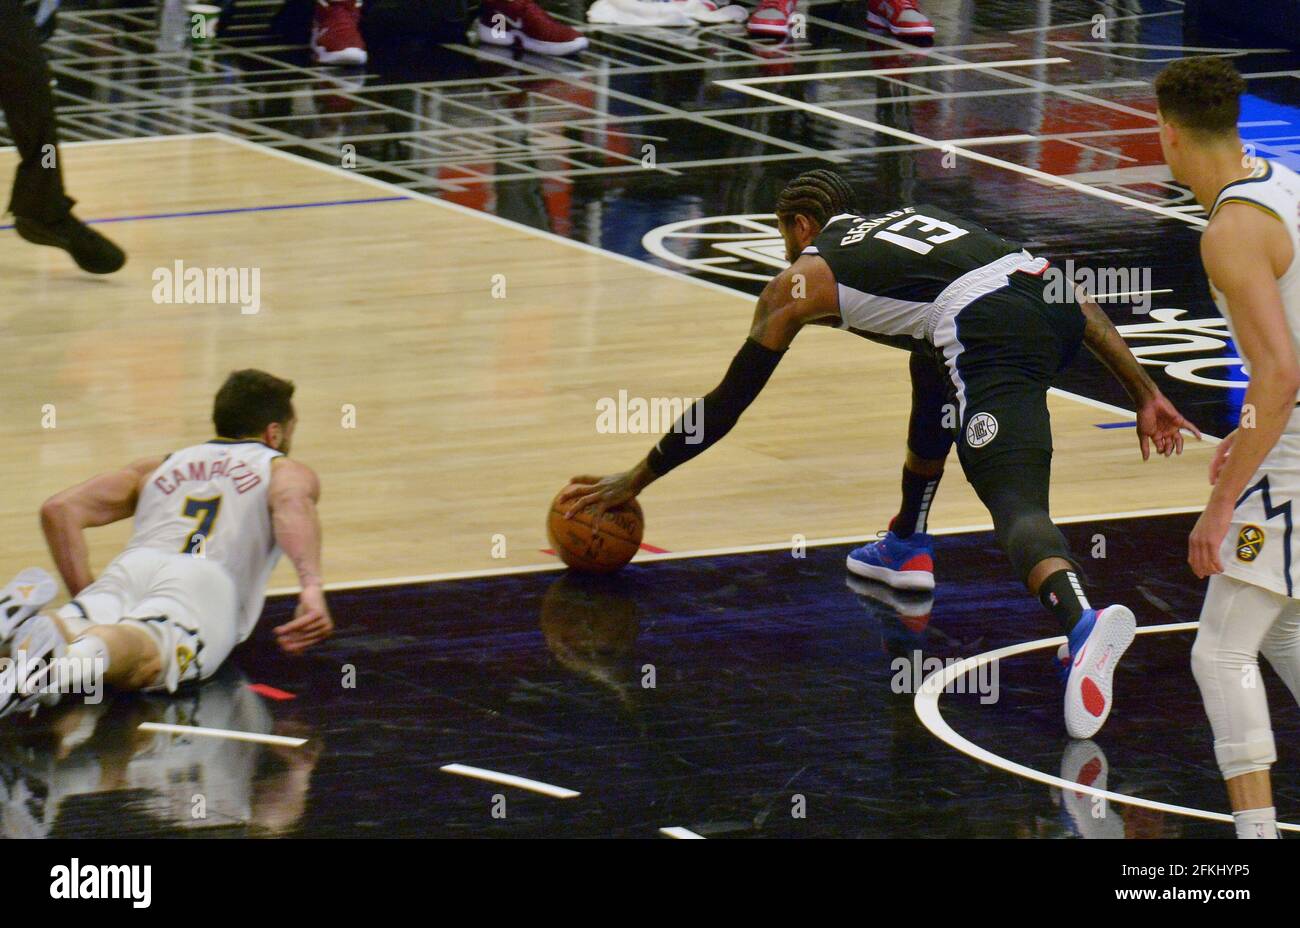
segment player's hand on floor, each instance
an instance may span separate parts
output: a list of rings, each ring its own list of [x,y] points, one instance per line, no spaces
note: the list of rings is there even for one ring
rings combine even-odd
[[[569,504],[564,515],[569,518],[589,505],[597,506],[593,524],[598,524],[605,511],[618,506],[635,497],[636,493],[632,480],[631,471],[602,477],[586,475],[572,477],[569,484],[561,493],[559,499],[560,505]]]
[[[1209,468],[1209,481],[1211,485],[1217,484],[1218,478],[1229,457],[1236,433],[1235,429],[1220,442],[1216,448]]]
[[[1137,430],[1143,460],[1149,460],[1150,446],[1154,443],[1157,453],[1164,456],[1182,453],[1184,441],[1181,431],[1185,429],[1201,440],[1201,434],[1195,425],[1185,419],[1165,396],[1157,391],[1153,397],[1145,402],[1137,412]]]
[[[322,589],[318,586],[310,586],[302,589],[294,618],[274,629],[280,648],[287,653],[296,655],[333,635],[334,625]]]
[[[1188,561],[1194,573],[1200,578],[1224,572],[1219,555],[1221,545],[1229,530],[1233,512],[1231,508],[1212,503],[1199,517],[1189,538],[1189,550]]]

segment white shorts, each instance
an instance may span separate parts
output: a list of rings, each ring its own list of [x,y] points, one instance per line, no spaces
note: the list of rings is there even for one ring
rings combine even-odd
[[[160,650],[164,670],[157,683],[145,689],[175,691],[182,682],[206,679],[216,672],[238,642],[239,602],[234,582],[220,564],[189,555],[141,548],[125,551],[107,566],[103,574],[56,613],[74,638],[93,626],[129,622],[151,634]]]
[[[1294,413],[1287,429],[1259,467],[1238,502],[1229,531],[1221,547],[1220,558],[1227,576],[1293,598],[1300,598],[1300,526],[1292,523],[1300,520],[1300,427],[1300,416]]]

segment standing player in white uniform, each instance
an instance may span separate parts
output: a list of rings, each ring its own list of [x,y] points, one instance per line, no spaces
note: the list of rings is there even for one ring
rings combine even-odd
[[[1215,302],[1226,319],[1250,377],[1239,427],[1219,445],[1209,471],[1214,490],[1189,539],[1189,562],[1198,577],[1210,577],[1191,660],[1213,730],[1215,754],[1226,783],[1239,837],[1277,838],[1269,771],[1277,756],[1257,656],[1262,652],[1296,698],[1300,701],[1300,586],[1295,582],[1300,541],[1295,535],[1293,500],[1300,499],[1300,362],[1300,177],[1286,167],[1244,154],[1237,124],[1245,82],[1223,58],[1189,58],[1172,63],[1156,79],[1162,150],[1176,180],[1188,185],[1211,217],[1201,240],[1201,252]]]
[[[38,568],[26,569],[0,593],[0,649],[15,656],[17,684],[0,693],[0,716],[57,700],[60,693],[93,692],[97,686],[83,677],[99,663],[104,683],[119,689],[175,691],[180,684],[209,678],[258,622],[269,577],[283,549],[296,567],[302,587],[295,618],[275,630],[282,650],[295,654],[331,635],[333,627],[321,585],[318,477],[310,468],[287,457],[296,421],[292,404],[293,384],[258,370],[234,371],[216,395],[213,417],[217,438],[164,457],[141,460],[54,495],[42,506],[41,521],[50,550],[73,599],[55,613],[39,612],[58,592],[54,579]],[[83,530],[134,516],[134,533],[125,550],[96,578],[92,577]]]

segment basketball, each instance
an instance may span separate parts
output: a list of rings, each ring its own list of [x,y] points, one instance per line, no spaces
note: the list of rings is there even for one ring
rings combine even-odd
[[[610,509],[596,522],[594,504],[575,512],[571,519],[565,519],[567,504],[561,503],[557,495],[548,512],[547,531],[552,547],[565,564],[574,570],[589,573],[611,573],[629,562],[638,550],[644,532],[644,515],[636,499]]]

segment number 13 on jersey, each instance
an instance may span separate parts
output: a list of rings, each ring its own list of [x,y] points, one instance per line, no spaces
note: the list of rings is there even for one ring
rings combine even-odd
[[[888,226],[876,234],[875,238],[888,241],[923,255],[928,253],[937,245],[951,241],[966,235],[967,231],[947,222],[918,214],[913,214]],[[927,235],[921,240],[897,233],[918,222],[923,223],[916,231],[923,234],[942,230],[941,235]]]

